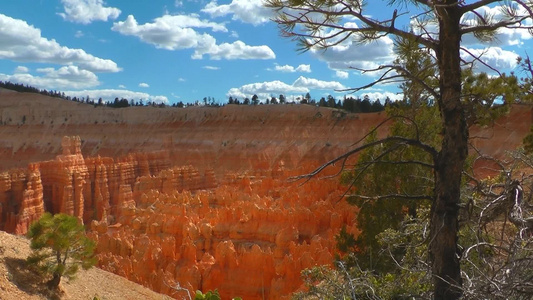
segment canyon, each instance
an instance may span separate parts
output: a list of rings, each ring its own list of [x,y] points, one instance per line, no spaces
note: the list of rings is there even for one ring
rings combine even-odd
[[[335,236],[344,226],[348,232],[357,234],[357,208],[349,205],[341,198],[346,189],[335,176],[342,166],[333,166],[308,182],[296,181],[293,177],[306,173],[349,150],[370,130],[385,120],[385,113],[353,114],[334,109],[304,105],[275,105],[173,108],[133,107],[117,109],[99,107],[38,95],[0,89],[0,230],[25,235],[29,225],[47,211],[74,215],[87,226],[89,236],[97,241],[98,267],[179,299],[185,298],[187,291],[218,289],[223,299],[240,296],[244,299],[283,299],[301,288],[300,271],[318,265],[331,265],[336,254]],[[471,129],[472,145],[482,152],[499,158],[520,146],[532,123],[531,106],[514,105],[508,114],[489,127]],[[379,134],[386,134],[386,126]]]

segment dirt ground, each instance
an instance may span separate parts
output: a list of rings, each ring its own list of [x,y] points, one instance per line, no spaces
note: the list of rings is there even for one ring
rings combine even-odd
[[[71,281],[63,278],[60,287],[60,291],[52,294],[47,288],[44,280],[34,271],[28,268],[25,261],[31,251],[29,247],[29,240],[21,236],[16,236],[0,231],[0,300],[9,300],[76,299],[106,300],[141,299],[173,299],[167,296],[156,293],[140,285],[134,283],[114,274],[95,268],[86,271],[81,269],[77,274],[77,278]]]

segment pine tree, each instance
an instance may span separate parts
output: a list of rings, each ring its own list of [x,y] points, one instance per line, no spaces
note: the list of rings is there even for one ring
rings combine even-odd
[[[49,213],[45,213],[39,220],[31,225],[28,232],[28,236],[31,240],[30,246],[33,251],[27,260],[29,264],[37,266],[43,274],[53,275],[48,282],[48,288],[53,289],[58,287],[62,277],[73,278],[80,266],[84,269],[89,269],[97,263],[93,253],[96,243],[86,236],[84,227],[76,217],[63,214],[57,214],[53,216]]]
[[[462,174],[468,155],[468,108],[464,101],[466,95],[462,89],[462,63],[461,50],[463,37],[474,36],[481,42],[493,40],[498,30],[505,28],[532,30],[533,5],[531,1],[508,1],[486,0],[469,1],[447,0],[438,1],[418,0],[397,0],[383,1],[382,19],[367,11],[367,1],[359,0],[348,1],[298,0],[266,0],[266,5],[278,12],[276,20],[280,27],[282,35],[297,40],[302,51],[313,49],[328,49],[347,41],[364,44],[377,40],[387,35],[415,41],[417,45],[432,53],[437,72],[438,89],[427,85],[425,78],[414,75],[398,64],[383,65],[374,70],[386,73],[375,82],[352,90],[356,91],[382,83],[398,82],[402,78],[420,83],[432,96],[441,116],[440,130],[442,138],[438,151],[416,140],[397,137],[385,140],[407,143],[424,150],[433,158],[435,196],[431,204],[430,223],[430,248],[431,270],[434,280],[434,299],[461,299],[463,281],[461,275],[460,257],[461,250],[458,246],[459,210],[461,203],[461,186]],[[499,4],[498,15],[478,12],[481,7]],[[413,25],[409,27],[397,26],[401,21]],[[358,152],[353,150],[346,155]]]

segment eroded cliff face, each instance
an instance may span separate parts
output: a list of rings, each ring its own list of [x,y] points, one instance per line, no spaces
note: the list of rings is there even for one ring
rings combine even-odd
[[[20,234],[24,234],[27,232],[29,225],[40,218],[44,212],[43,189],[40,173],[38,167],[32,164],[26,169],[12,170],[8,172],[4,172],[0,174],[0,229],[11,233]]]
[[[373,127],[383,121],[384,114],[346,114],[335,110],[301,105],[177,109],[131,108],[120,110],[86,107],[77,103],[47,106],[41,111],[29,98],[20,98],[22,111],[5,104],[0,90],[0,129],[4,138],[0,143],[0,210],[0,229],[22,235],[45,211],[75,215],[87,225],[93,238],[98,241],[99,267],[178,298],[186,296],[171,288],[178,285],[192,291],[218,289],[224,299],[237,296],[247,299],[280,299],[301,288],[300,270],[316,265],[331,264],[335,253],[335,236],[343,226],[356,235],[357,210],[340,198],[345,191],[336,178],[314,179],[302,185],[288,178],[305,173],[349,149]],[[472,143],[485,153],[497,156],[520,145],[531,124],[530,107],[513,107],[509,116],[499,120],[493,128],[473,128],[471,136],[481,136]],[[339,169],[330,169],[321,175],[334,174]]]

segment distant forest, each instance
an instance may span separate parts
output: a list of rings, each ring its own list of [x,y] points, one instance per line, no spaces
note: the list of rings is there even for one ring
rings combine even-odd
[[[101,98],[97,99],[90,98],[89,96],[80,98],[67,96],[65,93],[53,90],[40,89],[27,85],[16,83],[0,81],[0,87],[20,92],[33,93],[91,105],[95,107],[100,106],[115,108],[123,108],[132,106],[161,107],[159,108],[172,107],[201,106],[217,107],[229,104],[236,105],[269,105],[300,104],[335,108],[345,110],[349,112],[358,113],[379,112],[384,110],[386,106],[391,105],[395,103],[387,97],[382,104],[379,99],[371,100],[366,94],[362,99],[358,97],[346,97],[342,100],[337,100],[332,96],[322,97],[317,101],[308,93],[304,96],[295,98],[292,102],[287,101],[286,97],[282,94],[277,97],[272,97],[262,102],[257,95],[253,95],[251,99],[247,98],[240,100],[230,96],[227,103],[221,104],[217,102],[211,97],[204,97],[202,101],[196,101],[192,104],[185,104],[181,101],[171,105],[167,105],[163,103],[157,103],[149,101],[144,103],[142,99],[138,101],[115,98],[114,101],[105,101]]]

